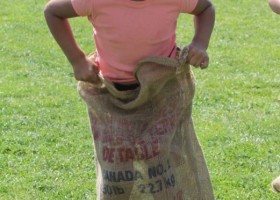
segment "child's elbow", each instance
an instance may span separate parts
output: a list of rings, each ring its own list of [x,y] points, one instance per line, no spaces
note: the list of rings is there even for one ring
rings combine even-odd
[[[53,16],[58,17],[59,17],[58,8],[58,6],[55,0],[54,1],[50,1],[45,5],[44,10],[44,14],[46,18],[49,17]]]
[[[280,14],[280,0],[268,0],[268,3],[272,11],[278,14]]]
[[[45,5],[44,10],[44,14],[46,18],[51,15],[52,15],[53,11],[53,6],[51,1],[50,1]]]

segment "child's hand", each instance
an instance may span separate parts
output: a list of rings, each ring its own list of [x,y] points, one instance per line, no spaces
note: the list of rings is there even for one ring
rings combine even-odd
[[[89,59],[86,57],[84,58],[79,60],[72,64],[76,80],[81,81],[93,83],[95,84],[98,83],[99,79],[98,74],[98,69],[96,65]]]
[[[191,65],[197,68],[199,68],[204,69],[208,67],[209,62],[209,58],[205,48],[199,46],[199,45],[193,43],[188,46],[189,49],[187,58],[187,62]]]

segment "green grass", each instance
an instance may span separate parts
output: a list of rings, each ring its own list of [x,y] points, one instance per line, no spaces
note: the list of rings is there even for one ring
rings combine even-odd
[[[95,177],[92,140],[85,106],[76,91],[76,85],[71,68],[49,33],[43,17],[43,6],[48,1],[36,0],[27,0],[23,2],[12,0],[0,2],[0,109],[0,200],[63,199],[95,199]],[[278,200],[280,195],[272,192],[270,184],[273,178],[280,174],[280,72],[280,35],[279,31],[280,17],[270,11],[266,1],[240,0],[215,1],[217,15],[215,28],[209,49],[211,64],[207,71],[194,69],[197,87],[193,114],[196,130],[205,153],[217,199],[247,199]],[[71,20],[76,37],[83,49],[88,53],[94,50],[91,37],[91,27],[85,18]],[[192,18],[183,16],[179,19],[178,34],[178,42],[185,45],[190,41],[192,33]]]

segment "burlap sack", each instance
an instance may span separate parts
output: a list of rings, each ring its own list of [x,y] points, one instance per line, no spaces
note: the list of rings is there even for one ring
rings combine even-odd
[[[87,104],[91,127],[93,135],[96,158],[97,186],[97,200],[104,200],[210,200],[214,199],[210,178],[203,154],[194,130],[191,116],[192,110],[192,101],[195,89],[194,78],[189,65],[185,64],[187,49],[184,49],[178,59],[155,57],[148,58],[139,62],[136,67],[135,75],[141,86],[134,90],[118,91],[110,81],[103,79],[99,85],[93,85],[89,83],[79,82],[78,89],[81,96]]]

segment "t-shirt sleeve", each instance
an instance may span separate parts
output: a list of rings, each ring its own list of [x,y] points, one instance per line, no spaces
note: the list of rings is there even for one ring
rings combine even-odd
[[[195,8],[199,0],[181,0],[182,5],[182,9],[181,12],[184,13],[191,13]]]
[[[94,8],[93,4],[93,0],[71,0],[71,1],[73,8],[78,15],[81,16],[88,16],[93,14],[93,8]]]

